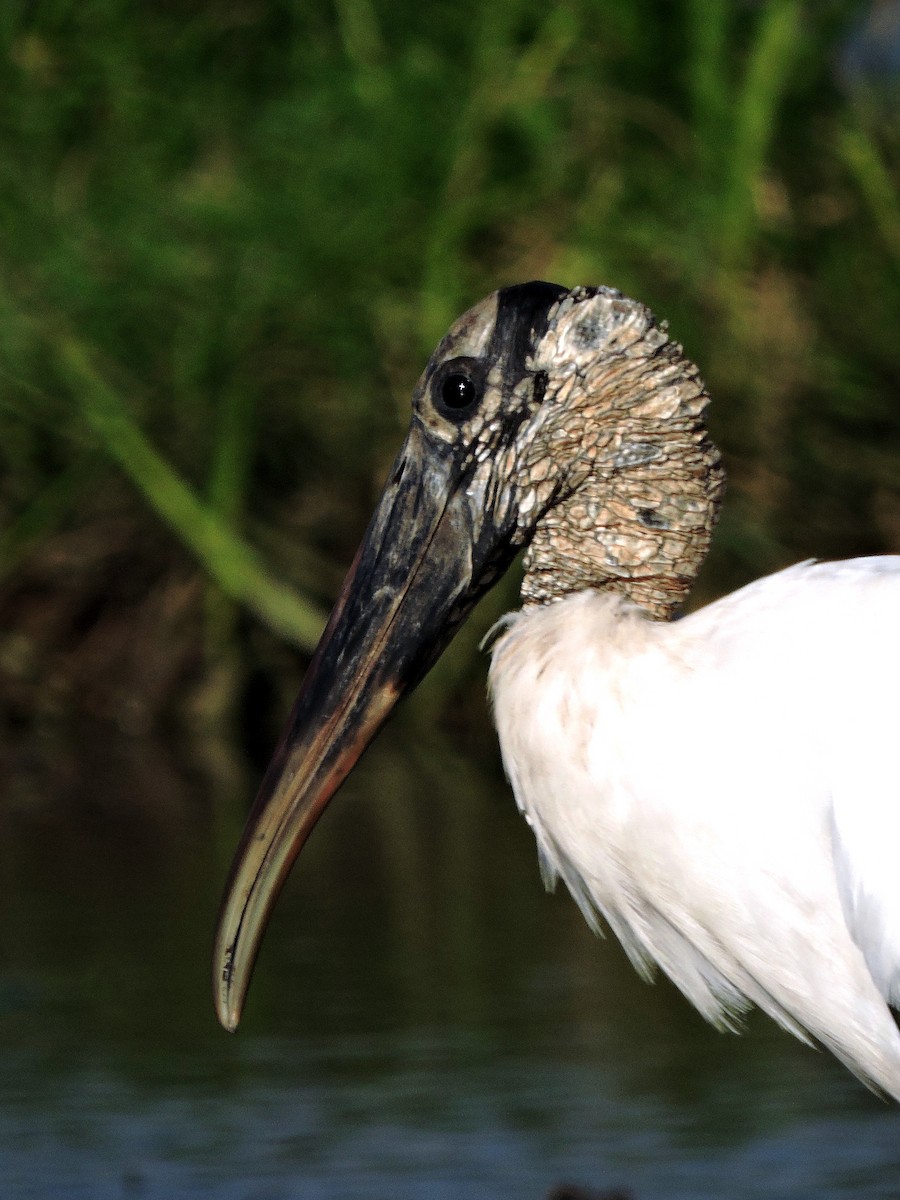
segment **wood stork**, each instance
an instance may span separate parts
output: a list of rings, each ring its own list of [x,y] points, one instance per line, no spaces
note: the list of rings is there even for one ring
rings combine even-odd
[[[868,1084],[900,1100],[900,1034],[888,1006],[900,1004],[900,787],[897,690],[900,679],[900,557],[792,566],[680,620],[673,621],[706,552],[723,492],[723,472],[702,420],[708,397],[697,370],[647,308],[612,289],[532,283],[497,291],[461,317],[441,341],[415,388],[411,426],[304,682],[238,849],[220,916],[214,962],[215,1000],[222,1025],[235,1029],[267,917],[294,859],[326,804],[401,696],[423,678],[481,595],[526,546],[522,610],[502,620],[491,652],[490,687],[505,766],[519,806],[535,832],[545,881],[562,878],[593,927],[604,918],[645,976],[658,964],[709,1021],[728,1028],[753,1003],[802,1039],[825,1044]]]

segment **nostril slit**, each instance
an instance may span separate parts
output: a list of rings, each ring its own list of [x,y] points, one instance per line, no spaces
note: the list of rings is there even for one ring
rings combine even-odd
[[[535,404],[540,405],[543,401],[548,383],[548,374],[544,371],[540,371],[535,374],[533,395]]]

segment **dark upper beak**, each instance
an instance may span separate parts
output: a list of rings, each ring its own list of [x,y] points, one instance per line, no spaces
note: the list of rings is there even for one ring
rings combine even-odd
[[[257,951],[272,908],[293,862],[322,812],[403,693],[413,687],[433,665],[481,594],[509,564],[515,552],[508,530],[498,529],[466,494],[466,475],[450,445],[433,445],[420,425],[414,421],[314,656],[281,741],[263,781],[234,860],[219,917],[214,952],[214,994],[218,1018],[227,1030],[237,1028]]]

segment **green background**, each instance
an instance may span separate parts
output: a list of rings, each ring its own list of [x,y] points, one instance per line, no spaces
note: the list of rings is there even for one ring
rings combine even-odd
[[[843,1],[593,0],[435,3],[115,2],[5,4],[0,22],[0,749],[12,764],[23,741],[78,758],[85,719],[131,735],[171,732],[265,755],[405,429],[410,390],[434,344],[457,314],[493,288],[532,278],[613,285],[651,305],[698,363],[714,399],[710,420],[730,471],[726,509],[698,595],[705,600],[792,560],[900,550],[898,371],[900,367],[900,206],[895,185],[900,152],[896,7]],[[516,604],[513,578],[439,668],[415,711],[424,726],[486,724],[476,640],[494,614]]]

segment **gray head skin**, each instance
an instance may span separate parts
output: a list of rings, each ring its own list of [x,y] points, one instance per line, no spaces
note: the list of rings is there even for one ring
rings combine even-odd
[[[546,604],[583,588],[614,589],[656,619],[671,619],[688,591],[707,549],[724,488],[723,470],[701,420],[708,398],[697,371],[647,308],[611,289],[532,283],[497,291],[463,315],[440,342],[415,388],[410,429],[325,631],[244,832],[223,901],[215,947],[214,990],[218,1016],[227,1029],[236,1028],[263,928],[290,866],[322,811],[395,704],[429,670],[478,599],[526,546],[523,604]]]
[[[414,415],[434,437],[453,441],[473,473],[468,489],[496,523],[514,512],[516,528],[510,542],[528,546],[522,595],[524,605],[547,602],[585,587],[618,590],[656,618],[670,618],[687,593],[706,553],[725,485],[718,452],[709,440],[702,420],[708,397],[697,370],[646,307],[609,288],[584,288],[565,292],[549,307],[546,320],[502,356],[490,357],[510,289],[495,293],[461,317],[438,347],[414,394]],[[486,386],[479,402],[448,424],[437,391],[462,358],[470,356],[478,364],[487,358]]]

